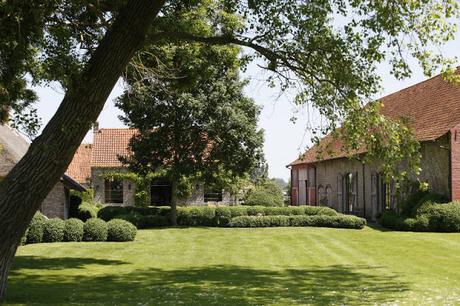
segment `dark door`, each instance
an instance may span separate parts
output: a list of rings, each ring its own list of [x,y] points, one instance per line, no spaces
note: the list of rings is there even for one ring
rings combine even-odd
[[[158,178],[158,179],[153,180],[151,186],[151,205],[158,206],[163,206],[170,205],[171,197],[171,183],[166,179],[162,178]]]

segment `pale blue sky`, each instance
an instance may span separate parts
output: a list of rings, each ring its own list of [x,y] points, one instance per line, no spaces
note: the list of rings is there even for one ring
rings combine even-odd
[[[286,180],[289,178],[289,171],[285,166],[299,156],[311,142],[306,126],[318,124],[320,119],[316,116],[314,111],[307,106],[300,108],[294,107],[291,102],[293,97],[287,94],[280,96],[278,90],[269,88],[265,82],[266,74],[253,63],[244,76],[250,78],[250,83],[246,89],[247,94],[263,107],[259,122],[259,126],[265,130],[265,141],[264,150],[269,166],[269,173],[271,177],[280,177]],[[35,87],[40,99],[37,104],[38,112],[45,126],[56,110],[63,96],[63,92],[57,84],[50,87]],[[380,65],[379,72],[383,80],[383,91],[380,96],[386,95],[414,84],[426,79],[415,61],[411,61],[414,73],[411,78],[400,81],[391,76],[387,65]],[[98,120],[101,128],[124,127],[118,118],[121,113],[114,105],[113,100],[124,90],[120,81],[112,92]],[[460,35],[457,35],[457,39],[449,43],[443,50],[444,54],[449,57],[460,56]],[[89,131],[84,142],[92,142],[92,136]],[[290,121],[295,112],[298,119],[295,124]]]

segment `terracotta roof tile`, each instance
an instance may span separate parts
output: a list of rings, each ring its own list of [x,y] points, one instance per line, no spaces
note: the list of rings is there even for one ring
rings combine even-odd
[[[126,156],[130,154],[128,147],[130,139],[138,132],[136,129],[120,128],[114,129],[100,129],[98,132],[94,133],[93,140],[93,145],[91,163],[91,167],[119,167],[123,166],[119,159],[120,156]]]
[[[76,181],[83,184],[88,182],[88,180],[91,176],[91,160],[92,144],[81,144],[77,150],[66,172],[66,174],[73,178]]]
[[[384,104],[381,113],[391,118],[409,118],[411,126],[417,139],[421,141],[435,140],[444,135],[452,128],[460,123],[460,85],[451,84],[444,80],[440,74],[432,78],[399,91],[384,97],[379,100]],[[329,134],[319,143],[323,148],[329,144],[329,152],[324,152],[321,160],[324,160],[348,156],[342,149],[342,140],[333,138]],[[317,146],[314,146],[306,152],[303,157],[294,161],[290,165],[309,163],[318,161]],[[366,150],[361,150],[356,153],[362,153]],[[456,73],[460,73],[459,67]]]

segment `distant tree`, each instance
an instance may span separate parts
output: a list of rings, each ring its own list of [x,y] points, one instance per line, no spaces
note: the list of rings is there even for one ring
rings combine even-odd
[[[288,183],[282,178],[273,178],[270,180],[273,180],[282,190],[286,190],[288,186]]]
[[[250,181],[254,184],[260,184],[264,182],[268,179],[268,173],[269,167],[267,162],[265,158],[265,156],[262,156],[258,164],[250,174]]]
[[[220,188],[245,176],[256,167],[262,155],[263,131],[257,127],[259,108],[252,99],[245,97],[243,90],[245,82],[239,80],[238,71],[238,49],[219,47],[209,48],[202,46],[183,44],[154,51],[163,54],[163,64],[170,75],[159,78],[144,72],[139,75],[137,70],[129,70],[126,79],[130,86],[117,102],[117,106],[126,113],[121,119],[129,126],[138,129],[140,133],[131,140],[130,145],[133,155],[123,160],[135,171],[142,173],[159,172],[172,183],[171,213],[172,225],[176,225],[176,209],[178,198],[187,195],[194,180],[198,179]],[[155,68],[147,66],[144,60],[144,68]]]

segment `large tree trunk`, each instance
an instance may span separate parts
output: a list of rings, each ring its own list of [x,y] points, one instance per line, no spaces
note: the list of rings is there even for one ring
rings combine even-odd
[[[164,0],[131,0],[121,12],[111,29],[107,33],[96,50],[83,73],[75,79],[71,87],[67,92],[59,108],[40,136],[32,143],[27,153],[0,184],[0,303],[4,298],[8,273],[10,267],[19,242],[32,217],[44,199],[65,171],[75,152],[91,125],[97,118],[102,109],[105,102],[119,77],[135,52],[142,46],[149,27],[164,4]]]
[[[172,178],[171,188],[171,201],[170,205],[171,209],[170,217],[171,225],[173,226],[177,226],[177,210],[178,192],[177,180]]]

